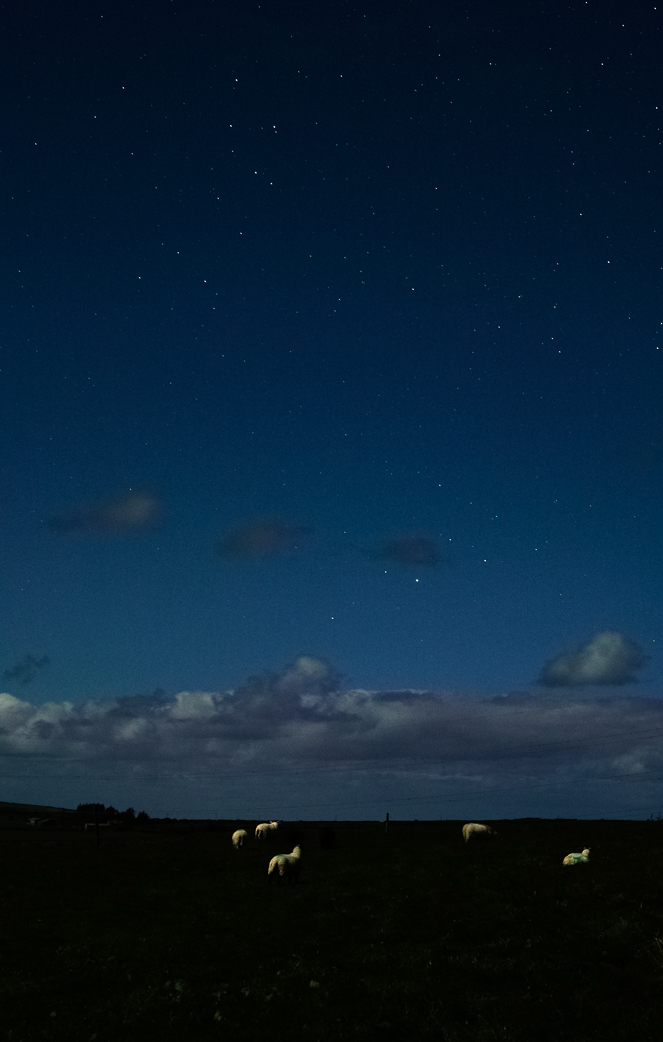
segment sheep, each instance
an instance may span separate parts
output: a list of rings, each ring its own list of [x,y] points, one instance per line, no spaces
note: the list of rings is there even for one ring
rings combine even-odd
[[[571,853],[563,859],[563,866],[585,863],[588,863],[590,850],[589,848],[585,848],[581,853]]]
[[[258,839],[264,838],[271,831],[278,829],[279,822],[275,821],[269,823],[261,823],[256,826],[255,834],[255,838]]]
[[[496,831],[489,826],[475,823],[468,823],[463,826],[462,833],[466,843],[472,835],[497,835]]]
[[[248,834],[245,830],[241,829],[234,832],[232,836],[232,840],[233,846],[237,849],[244,844],[244,841]]]
[[[275,877],[280,879],[287,877],[289,881],[297,881],[299,875],[301,852],[301,847],[296,845],[291,854],[283,854],[274,856],[270,861],[268,869],[268,877],[269,881]]]

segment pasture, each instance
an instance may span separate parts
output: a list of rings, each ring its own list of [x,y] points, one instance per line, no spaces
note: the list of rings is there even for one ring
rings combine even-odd
[[[388,834],[379,823],[333,823],[334,845],[322,847],[319,826],[286,823],[264,843],[253,839],[254,822],[225,822],[206,832],[175,825],[102,836],[98,846],[93,831],[0,830],[0,871],[3,905],[0,977],[0,1039],[123,1042],[241,1039],[287,1040],[435,1040],[439,1042],[557,1042],[570,1032],[575,1042],[663,1038],[663,822],[520,820],[492,822],[499,835],[464,844],[459,822],[390,822]],[[301,875],[298,884],[268,883],[267,867],[272,854],[289,852],[300,838],[302,843]],[[590,846],[590,863],[563,868],[563,856]],[[243,849],[233,849],[231,834],[242,826],[250,833]]]

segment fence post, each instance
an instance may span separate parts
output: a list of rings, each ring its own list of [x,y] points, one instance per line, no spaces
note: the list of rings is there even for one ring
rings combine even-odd
[[[389,813],[387,811],[386,815],[385,828],[385,835],[388,831],[389,817]]]
[[[98,810],[95,806],[94,816],[96,839],[97,846],[100,844],[100,838],[98,818]]]

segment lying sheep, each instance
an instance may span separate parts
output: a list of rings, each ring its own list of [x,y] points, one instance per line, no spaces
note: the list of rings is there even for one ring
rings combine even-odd
[[[248,834],[245,830],[241,829],[234,832],[232,836],[232,840],[233,846],[237,849],[244,844],[244,840],[247,838]]]
[[[291,854],[283,854],[274,856],[270,861],[268,869],[268,876],[270,882],[274,876],[280,879],[287,877],[289,881],[297,881],[299,875],[301,852],[301,848],[298,844],[294,848]]]
[[[563,859],[563,865],[573,865],[588,862],[590,850],[589,848],[585,848],[581,853],[571,853]]]
[[[475,823],[468,823],[463,826],[462,833],[466,843],[472,835],[497,835],[496,831],[489,826]]]
[[[276,820],[270,823],[261,823],[256,826],[255,835],[256,839],[265,838],[269,832],[278,829],[279,824]]]

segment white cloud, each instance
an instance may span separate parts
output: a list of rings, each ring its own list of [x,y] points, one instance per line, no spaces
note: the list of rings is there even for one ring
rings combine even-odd
[[[132,742],[149,737],[153,732],[149,721],[143,718],[136,718],[119,725],[115,729],[114,736],[118,743],[127,742]]]
[[[539,677],[539,683],[548,687],[592,685],[620,685],[636,680],[634,673],[644,665],[645,657],[639,645],[619,632],[607,631],[598,634],[588,644],[573,652],[562,654],[546,663]]]
[[[15,697],[8,693],[0,693],[0,734],[6,730],[10,731],[25,719],[29,718],[32,708],[30,704]]]
[[[193,692],[184,691],[176,695],[176,703],[170,714],[170,718],[174,720],[184,720],[207,719],[215,715],[216,709],[214,698],[210,693],[197,691]]]

